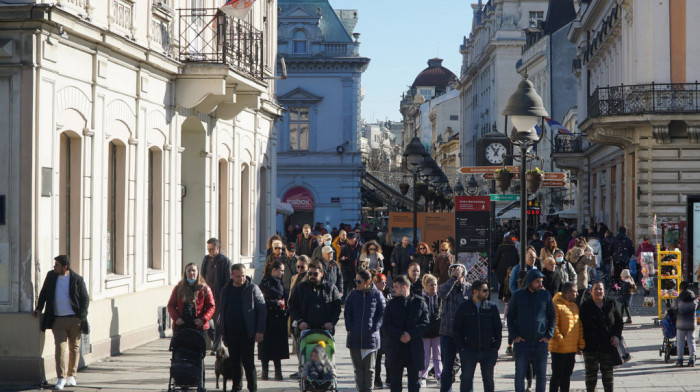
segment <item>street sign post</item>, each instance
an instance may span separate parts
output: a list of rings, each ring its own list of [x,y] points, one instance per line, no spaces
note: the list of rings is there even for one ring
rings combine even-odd
[[[480,174],[489,173],[493,174],[497,170],[503,168],[502,166],[474,166],[470,167],[462,167],[457,170],[463,174]],[[521,166],[504,166],[512,172],[519,172]]]
[[[544,175],[544,180],[545,182],[549,180],[554,181],[566,181],[566,173],[560,172],[546,172]],[[495,172],[485,172],[481,174],[484,180],[495,180]],[[513,180],[520,180],[520,173],[516,171],[512,171],[513,176]]]
[[[544,179],[541,185],[543,187],[564,187],[568,184],[566,180],[554,180]]]
[[[491,201],[516,201],[520,199],[520,195],[516,194],[490,194],[490,197]]]

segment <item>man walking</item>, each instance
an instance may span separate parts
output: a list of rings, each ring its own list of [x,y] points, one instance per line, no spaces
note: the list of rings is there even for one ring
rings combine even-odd
[[[207,284],[211,289],[213,293],[215,302],[215,312],[210,321],[210,327],[207,334],[212,342],[212,350],[211,354],[214,355],[217,349],[221,346],[222,342],[221,332],[218,325],[220,321],[220,305],[219,301],[223,288],[229,280],[230,273],[232,264],[229,258],[222,253],[220,241],[216,238],[209,238],[206,243],[207,252],[202,261],[201,270],[201,274]]]
[[[413,252],[413,248],[410,243],[408,236],[403,236],[400,245],[395,247],[392,253],[390,258],[392,279],[397,276],[403,274],[407,274],[408,267],[411,262],[411,256]]]
[[[81,333],[89,333],[87,318],[89,302],[89,296],[82,277],[70,269],[70,261],[68,255],[60,255],[55,257],[53,270],[49,271],[45,279],[39,296],[38,303],[33,313],[34,318],[39,317],[46,304],[46,310],[41,321],[41,330],[52,329],[55,342],[55,361],[58,380],[55,386],[55,390],[61,390],[66,386],[77,386],[75,376],[77,372],[80,353],[80,341]],[[69,356],[66,364],[65,355],[66,348]]]
[[[344,280],[341,272],[341,268],[338,264],[333,257],[333,250],[331,246],[324,246],[322,249],[322,261],[324,269],[324,280],[328,282],[338,290],[338,293],[342,293],[343,291]]]
[[[360,268],[355,278],[356,288],[349,293],[346,301],[344,315],[347,332],[347,347],[349,348],[355,374],[355,380],[358,392],[371,392],[374,373],[374,368],[377,352],[380,347],[380,330],[385,309],[385,301],[383,295],[372,283],[369,271]]]
[[[450,277],[448,281],[438,287],[438,295],[442,301],[441,308],[440,345],[442,364],[443,369],[440,381],[440,392],[451,392],[454,374],[454,365],[457,352],[457,343],[454,339],[454,321],[456,312],[459,307],[470,295],[470,289],[471,285],[465,282],[466,268],[461,264],[453,264],[449,270]]]
[[[536,392],[544,392],[546,387],[546,368],[548,352],[548,342],[553,336],[555,325],[555,313],[550,293],[543,289],[543,275],[538,269],[531,269],[526,276],[523,288],[513,293],[508,306],[507,321],[509,335],[514,344],[515,366],[515,392],[524,392],[524,381],[528,363],[532,358],[536,379]]]
[[[305,224],[302,229],[302,233],[298,234],[296,244],[296,252],[297,256],[304,255],[311,257],[313,252],[317,245],[313,235],[311,235],[311,228],[309,224]]]
[[[289,309],[292,320],[296,322],[299,330],[316,329],[322,329],[334,331],[335,325],[339,319],[341,311],[341,303],[340,296],[337,289],[328,282],[324,280],[324,270],[322,265],[317,261],[312,261],[308,267],[308,280],[303,281],[295,286],[289,301]]]
[[[344,288],[343,297],[345,297],[354,287],[354,278],[356,273],[359,257],[361,250],[361,246],[359,245],[357,237],[354,232],[350,231],[347,235],[347,244],[341,248],[339,256],[339,261],[341,268],[343,279],[343,290]]]
[[[387,353],[387,359],[391,364],[389,370],[391,374],[390,392],[398,392],[402,390],[403,369],[407,369],[408,385],[408,392],[420,391],[419,371],[424,369],[424,350],[422,338],[423,333],[429,322],[426,302],[419,296],[415,296],[410,293],[410,285],[406,276],[400,275],[392,279],[394,298],[389,301],[386,308],[383,325],[388,338]]]
[[[613,284],[620,285],[621,283],[620,275],[623,269],[629,269],[629,261],[631,256],[635,254],[634,246],[630,238],[626,234],[626,228],[622,226],[618,229],[618,233],[612,241],[611,248],[612,246],[613,279]]]
[[[459,350],[462,368],[460,392],[473,392],[473,381],[476,364],[480,363],[484,392],[493,392],[495,387],[494,380],[494,371],[502,338],[502,327],[499,311],[496,304],[488,300],[489,294],[489,289],[486,282],[478,280],[472,283],[471,288],[472,293],[471,298],[462,303],[455,314],[454,327],[455,341]]]
[[[257,378],[254,361],[254,342],[263,342],[266,320],[266,304],[262,292],[245,273],[247,268],[242,264],[234,264],[231,268],[230,276],[231,280],[227,282],[222,291],[220,300],[221,328],[222,340],[229,349],[229,355],[231,359],[233,372],[232,383],[236,390],[242,390],[242,382],[241,363],[245,373],[248,391],[253,392],[257,390]]]

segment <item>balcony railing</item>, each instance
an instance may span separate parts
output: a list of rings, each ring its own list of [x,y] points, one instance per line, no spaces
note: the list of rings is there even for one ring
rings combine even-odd
[[[652,114],[671,114],[694,113],[700,112],[700,94],[698,82],[693,83],[653,84],[606,87],[597,88],[588,99],[588,116],[594,118],[605,116]]]
[[[581,136],[557,135],[554,140],[554,153],[579,153],[585,151],[588,146],[588,142]]]
[[[179,9],[179,61],[184,62],[198,62],[226,64],[259,80],[263,80],[263,33],[248,23],[226,15],[215,9]]]

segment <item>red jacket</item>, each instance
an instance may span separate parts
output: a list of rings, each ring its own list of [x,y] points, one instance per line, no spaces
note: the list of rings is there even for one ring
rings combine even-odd
[[[641,253],[644,252],[650,252],[654,253],[654,259],[656,259],[656,248],[647,241],[643,241],[639,246],[636,252],[637,264],[641,264]]]
[[[198,292],[195,300],[196,318],[203,320],[203,329],[209,329],[209,322],[215,311],[215,303],[212,291],[205,283]],[[167,306],[168,312],[173,321],[173,329],[175,326],[175,321],[181,317],[181,313],[184,307],[182,296],[178,294],[178,285],[173,290]]]

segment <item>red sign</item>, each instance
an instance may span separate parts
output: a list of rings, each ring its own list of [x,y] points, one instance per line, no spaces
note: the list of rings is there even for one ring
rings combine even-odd
[[[568,181],[564,180],[550,180],[546,179],[542,182],[541,186],[544,187],[565,187]]]
[[[314,200],[312,194],[306,188],[297,186],[290,189],[286,192],[283,198],[283,202],[289,203],[295,211],[300,210],[314,210]]]
[[[455,199],[455,211],[490,211],[491,203],[490,196],[456,196]]]

